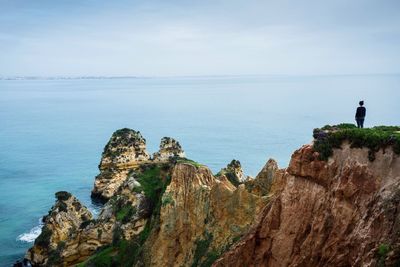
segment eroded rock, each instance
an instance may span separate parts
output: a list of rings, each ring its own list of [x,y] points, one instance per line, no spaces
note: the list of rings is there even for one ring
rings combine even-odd
[[[127,178],[130,171],[136,169],[142,164],[149,162],[150,158],[149,154],[146,149],[146,141],[139,132],[125,128],[116,131],[113,134],[106,146],[105,146],[99,166],[100,174],[95,178],[94,187],[92,191],[92,197],[102,202],[105,202],[112,197],[121,185]]]
[[[378,266],[378,264],[393,264],[385,266],[395,266],[394,262],[399,260],[399,248],[400,234],[398,226],[400,222],[400,200],[399,196],[400,176],[400,158],[389,150],[377,152],[374,163],[369,162],[367,149],[354,149],[347,145],[334,151],[333,157],[327,161],[319,160],[318,153],[314,152],[310,144],[296,151],[293,155],[287,171],[273,183],[271,200],[262,212],[259,221],[241,241],[213,265],[216,266]],[[378,249],[383,246],[390,248],[385,255],[380,255]]]
[[[243,171],[241,165],[240,161],[233,159],[230,163],[217,174],[217,176],[225,176],[236,188],[240,184],[248,180],[250,178],[245,176]]]
[[[92,220],[93,217],[89,210],[83,205],[73,196],[69,192],[61,191],[55,194],[57,199],[55,204],[50,210],[48,215],[43,217],[43,225],[42,232],[36,240],[34,246],[27,251],[26,258],[29,260],[35,265],[46,265],[53,266],[61,263],[61,252],[64,248],[67,241],[74,236],[82,223]]]
[[[179,142],[172,138],[168,137],[163,137],[161,140],[159,151],[153,154],[153,160],[156,161],[167,161],[172,158],[178,157],[183,158],[185,157],[185,154]]]
[[[277,162],[273,159],[269,159],[262,169],[257,175],[255,179],[250,179],[245,182],[245,185],[246,189],[250,191],[251,193],[256,194],[260,196],[264,196],[268,194],[270,191],[273,183],[277,177],[277,176],[282,175],[283,170],[279,170]]]

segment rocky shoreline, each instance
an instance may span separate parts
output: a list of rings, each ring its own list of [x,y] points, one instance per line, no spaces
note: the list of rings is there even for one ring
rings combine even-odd
[[[25,256],[34,266],[306,266],[397,266],[400,260],[400,157],[388,146],[383,149],[375,149],[373,162],[366,147],[353,148],[344,138],[338,148],[333,146],[331,154],[327,159],[322,159],[312,144],[306,145],[294,152],[288,168],[280,169],[274,160],[270,159],[255,178],[245,176],[239,161],[233,160],[215,176],[206,166],[185,158],[181,144],[172,138],[164,137],[161,141],[159,151],[151,156],[146,149],[146,141],[138,131],[125,128],[114,132],[104,149],[92,192],[92,199],[105,203],[97,219],[69,192],[57,192],[55,204],[44,218],[42,232]]]

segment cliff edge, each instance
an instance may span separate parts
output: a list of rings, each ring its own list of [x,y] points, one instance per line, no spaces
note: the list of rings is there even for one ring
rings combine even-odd
[[[399,266],[400,257],[400,127],[383,127],[372,129],[356,129],[350,125],[338,125],[314,130],[313,144],[305,145],[293,153],[288,168],[280,169],[274,160],[270,159],[255,178],[245,176],[239,161],[233,160],[215,176],[206,166],[185,158],[180,143],[171,138],[162,138],[159,150],[151,158],[146,150],[145,141],[139,132],[128,129],[117,130],[106,146],[99,166],[100,174],[96,177],[92,197],[105,203],[97,219],[76,199],[67,192],[56,193],[56,203],[45,218],[42,232],[26,256],[35,266],[146,266]]]

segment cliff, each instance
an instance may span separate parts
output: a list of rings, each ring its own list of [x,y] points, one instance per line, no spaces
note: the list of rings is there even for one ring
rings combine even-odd
[[[323,161],[313,145],[306,145],[294,152],[288,168],[273,181],[270,201],[262,211],[257,222],[243,238],[229,251],[224,254],[213,266],[399,266],[400,260],[400,157],[391,147],[386,146],[382,148],[374,147],[373,161],[369,146],[355,148],[351,143],[360,140],[350,139],[333,149],[329,158]]]
[[[359,139],[349,137],[353,133],[346,133],[347,138],[337,140],[347,129],[337,128],[316,129],[313,144],[303,146],[293,153],[288,169],[280,169],[274,160],[270,158],[255,179],[244,175],[239,161],[234,160],[215,175],[205,166],[183,157],[184,153],[179,143],[171,138],[162,138],[159,151],[148,157],[143,137],[135,131],[126,129],[115,132],[106,146],[100,164],[100,174],[96,178],[92,197],[101,199],[105,204],[96,220],[78,200],[66,192],[58,193],[56,203],[44,219],[45,224],[42,233],[27,254],[32,263],[39,266],[104,266],[351,266],[396,266],[400,261],[400,160],[396,149],[398,133],[377,135],[368,141],[379,139],[375,146],[368,146],[368,142],[356,145]]]

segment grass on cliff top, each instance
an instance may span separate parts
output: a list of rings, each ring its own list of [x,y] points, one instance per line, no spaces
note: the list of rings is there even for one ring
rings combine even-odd
[[[396,154],[400,154],[400,126],[378,126],[371,128],[358,129],[354,124],[340,124],[335,126],[325,126],[320,129],[314,129],[313,135],[315,139],[313,147],[315,151],[319,152],[319,156],[321,160],[327,160],[333,153],[333,148],[341,148],[341,146],[344,141],[349,141],[351,148],[369,148],[369,160],[372,161],[375,159],[375,152],[386,148],[391,147]]]
[[[171,160],[173,161],[173,162],[177,164],[178,163],[185,163],[190,164],[196,167],[197,168],[202,167],[200,166],[205,166],[197,162],[190,159],[178,157]]]

